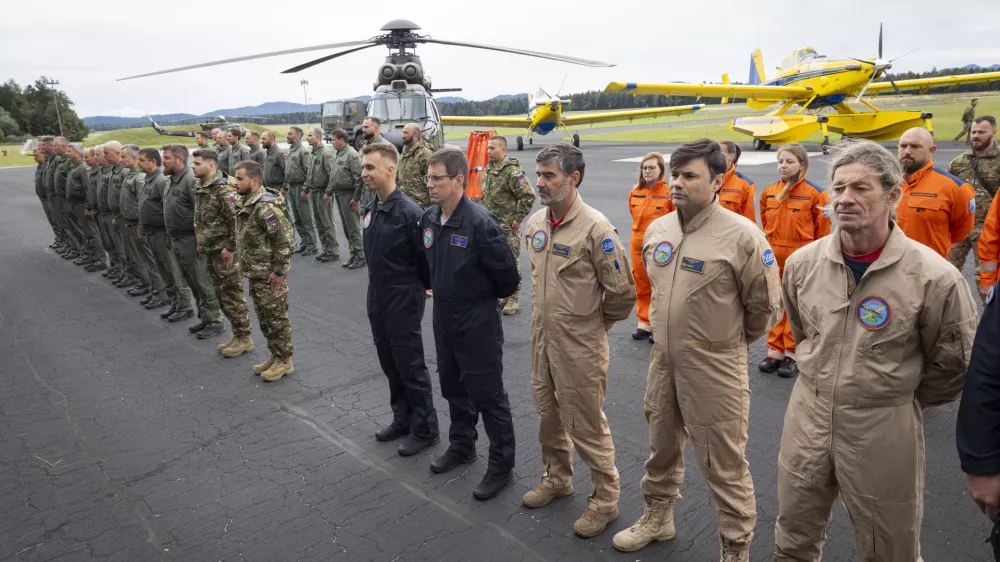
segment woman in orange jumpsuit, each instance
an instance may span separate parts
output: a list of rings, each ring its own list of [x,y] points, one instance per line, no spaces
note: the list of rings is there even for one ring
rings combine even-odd
[[[664,182],[665,168],[665,160],[660,153],[653,152],[645,155],[640,165],[637,184],[629,193],[629,205],[632,218],[630,248],[632,271],[636,286],[638,327],[632,334],[634,340],[648,339],[653,342],[650,321],[648,316],[651,296],[651,289],[642,258],[642,247],[645,231],[654,220],[675,210],[669,195],[669,184]]]
[[[802,146],[796,143],[783,146],[777,152],[779,181],[766,188],[761,194],[759,206],[763,230],[773,250],[781,276],[786,258],[799,248],[830,233],[831,225],[828,209],[830,197],[824,188],[807,180],[808,154]],[[769,333],[767,343],[768,355],[759,365],[760,371],[767,373],[777,372],[782,377],[793,377],[799,373],[794,357],[795,345],[786,314],[781,320]]]

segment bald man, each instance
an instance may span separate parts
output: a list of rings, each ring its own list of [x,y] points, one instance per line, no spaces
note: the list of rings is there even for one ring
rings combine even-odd
[[[404,194],[425,209],[430,205],[430,196],[424,177],[427,173],[428,161],[432,151],[421,139],[419,126],[413,122],[404,126],[402,133],[404,148],[400,158],[397,173],[397,183]]]
[[[905,175],[902,198],[897,207],[897,224],[908,237],[929,247],[946,259],[952,245],[965,239],[973,229],[976,207],[975,191],[971,185],[946,171],[935,167],[932,158],[936,148],[932,135],[924,128],[912,128],[903,134],[898,143],[898,158]]]

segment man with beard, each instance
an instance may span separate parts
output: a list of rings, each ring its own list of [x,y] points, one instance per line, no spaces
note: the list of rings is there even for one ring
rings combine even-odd
[[[389,384],[393,423],[374,434],[378,441],[388,441],[404,437],[397,450],[401,456],[412,456],[439,442],[438,422],[433,402],[431,379],[424,358],[421,327],[426,301],[425,290],[430,288],[428,264],[423,252],[418,224],[422,213],[421,208],[398,188],[396,182],[396,153],[385,146],[376,144],[363,148],[362,176],[369,189],[377,193],[377,201],[365,209],[363,241],[365,252],[373,258],[368,264],[369,280],[367,310],[379,362]],[[333,132],[336,143],[338,138],[346,142],[346,132],[339,129]]]
[[[540,419],[538,435],[544,472],[539,485],[522,497],[523,505],[536,509],[573,492],[573,448],[589,468],[594,491],[587,499],[587,509],[572,527],[577,535],[588,538],[600,534],[619,514],[620,479],[615,463],[615,449],[603,407],[606,390],[609,352],[607,331],[617,322],[628,318],[636,301],[635,283],[631,274],[625,247],[620,241],[611,222],[603,214],[586,204],[578,193],[586,168],[582,152],[568,143],[559,143],[540,150],[535,158],[539,201],[546,207],[527,219],[524,230],[530,253],[533,301],[531,390]],[[523,198],[522,182],[513,175],[510,188]],[[495,138],[490,140],[491,156],[496,154]]]
[[[262,148],[260,142],[260,134],[256,131],[251,130],[247,132],[246,139],[246,144],[249,149],[249,153],[246,159],[254,161],[258,163],[263,168],[265,164],[266,154]],[[234,169],[233,175],[235,175],[235,167]]]
[[[385,144],[391,146],[399,153],[394,144],[384,138],[380,133],[380,121],[374,117],[366,117],[363,122],[362,129],[363,138],[368,145],[373,144]]]
[[[953,246],[947,259],[961,271],[969,253],[977,244],[983,228],[984,222],[1000,183],[1000,148],[995,141],[997,127],[995,117],[988,115],[983,115],[974,119],[970,135],[971,149],[953,159],[947,171],[973,186],[976,194],[974,227],[968,237]],[[996,260],[982,264],[979,253],[974,251],[973,254],[976,266],[976,278],[981,298],[985,298],[985,294],[996,279],[997,264]]]
[[[404,148],[400,157],[396,183],[405,194],[423,208],[430,206],[428,191],[424,177],[427,172],[427,162],[432,150],[422,142],[419,126],[414,123],[409,123],[403,127],[402,135]]]
[[[933,138],[927,130],[918,127],[905,131],[898,143],[898,158],[906,178],[903,185],[902,198],[897,207],[897,224],[909,238],[922,243],[946,258],[953,244],[960,242],[966,238],[972,230],[975,218],[976,205],[975,192],[970,184],[943,170],[935,167],[932,158],[936,150]]]
[[[227,141],[230,147],[229,157],[225,163],[220,162],[219,170],[229,176],[233,174],[235,169],[235,164],[241,161],[250,159],[250,148],[241,141],[242,137],[242,131],[237,127],[231,127],[227,134]]]
[[[283,187],[290,209],[294,207],[292,213],[293,225],[299,236],[300,245],[294,252],[305,256],[317,254],[318,242],[314,228],[313,214],[306,185],[311,158],[310,152],[302,143],[303,130],[298,127],[291,127],[286,136],[289,146],[288,150],[283,156],[285,173]]]
[[[198,131],[194,133],[197,147],[196,150],[199,149],[210,148],[209,141],[208,133],[204,131]]]

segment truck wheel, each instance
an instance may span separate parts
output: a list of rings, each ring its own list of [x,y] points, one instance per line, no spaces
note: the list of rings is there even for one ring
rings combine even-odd
[[[523,138],[519,135],[516,139],[517,150],[522,151],[524,147]]]
[[[363,147],[365,145],[363,137],[359,135],[356,135],[353,143],[356,150],[360,151]]]

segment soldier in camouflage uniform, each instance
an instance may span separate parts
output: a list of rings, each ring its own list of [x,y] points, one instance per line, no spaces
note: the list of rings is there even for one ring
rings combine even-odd
[[[241,162],[235,171],[238,192],[244,201],[238,212],[236,224],[237,252],[244,276],[248,278],[251,295],[262,331],[268,342],[269,357],[265,362],[253,365],[252,369],[265,380],[271,382],[293,372],[292,356],[293,352],[292,334],[288,316],[288,290],[287,277],[294,248],[294,232],[285,214],[285,200],[276,191],[262,187],[263,172],[256,162]]]
[[[498,220],[506,235],[508,244],[513,252],[515,260],[519,259],[521,242],[520,229],[522,221],[528,216],[536,198],[534,191],[527,179],[516,158],[511,158],[506,155],[507,144],[505,137],[497,136],[490,139],[488,145],[489,163],[485,169],[481,180],[483,204]],[[503,314],[508,315],[516,313],[519,307],[519,298],[521,287],[519,283],[517,292],[506,299],[503,308]]]
[[[205,258],[215,294],[225,315],[230,320],[233,336],[218,347],[223,357],[235,357],[253,350],[249,313],[245,297],[239,262],[236,258],[235,227],[236,212],[241,203],[234,184],[218,170],[217,153],[210,149],[194,151],[192,169],[199,180],[195,193],[195,206],[194,223],[199,255]]]
[[[297,127],[291,127],[288,132],[286,138],[289,144],[289,150],[283,154],[285,166],[284,190],[292,213],[293,225],[298,234],[301,244],[294,252],[306,256],[316,254],[318,243],[314,229],[313,220],[313,213],[305,186],[310,163],[310,151],[301,143],[303,133],[302,129]]]
[[[425,177],[427,173],[428,159],[433,151],[421,141],[420,130],[416,124],[411,123],[404,126],[402,134],[404,148],[399,160],[399,166],[397,172],[397,183],[403,192],[424,209],[430,205],[429,192],[426,183]]]
[[[232,174],[235,164],[241,161],[250,159],[250,148],[241,141],[241,132],[239,128],[233,126],[227,134],[227,141],[230,145],[229,157],[224,166],[220,163],[220,170],[228,176]]]
[[[246,136],[246,144],[249,149],[249,154],[246,159],[254,161],[264,167],[266,159],[266,153],[262,148],[260,142],[260,135],[257,131],[249,130]]]
[[[1000,182],[1000,152],[995,139],[997,131],[995,119],[987,114],[975,119],[970,132],[971,149],[955,158],[949,165],[948,171],[973,186],[976,195],[975,202],[975,220],[973,230],[965,240],[953,245],[948,257],[949,262],[962,271],[969,253],[977,244],[988,211]],[[976,266],[975,279],[978,287],[980,278],[979,272],[980,266],[978,253],[972,251]]]
[[[348,144],[348,135],[344,129],[335,129],[331,134],[334,150],[330,170],[330,178],[323,200],[328,203],[334,198],[341,216],[343,229],[348,240],[350,258],[341,266],[350,269],[358,269],[367,265],[362,240],[360,214],[360,202],[366,189],[361,174],[361,158],[357,151]]]
[[[971,143],[971,136],[968,135],[975,118],[975,108],[978,103],[978,99],[973,98],[971,101],[969,106],[964,111],[961,119],[963,126],[961,131],[953,140],[956,142],[960,140],[964,136],[968,136],[968,139]]]
[[[164,283],[157,270],[151,250],[139,237],[139,214],[140,196],[144,189],[146,175],[139,166],[138,157],[140,148],[136,145],[127,145],[123,151],[123,162],[128,171],[123,182],[119,207],[123,223],[120,227],[127,252],[135,263],[141,278],[139,285],[128,291],[129,296],[148,296],[139,303],[148,309],[159,308],[168,304]],[[154,303],[157,305],[150,308],[149,303]]]
[[[324,196],[330,180],[329,176],[333,155],[323,143],[322,128],[314,127],[309,130],[307,140],[312,149],[310,164],[304,189],[308,192],[309,201],[313,212],[313,218],[319,238],[322,244],[322,252],[314,259],[324,263],[339,260],[339,243],[329,198]]]

